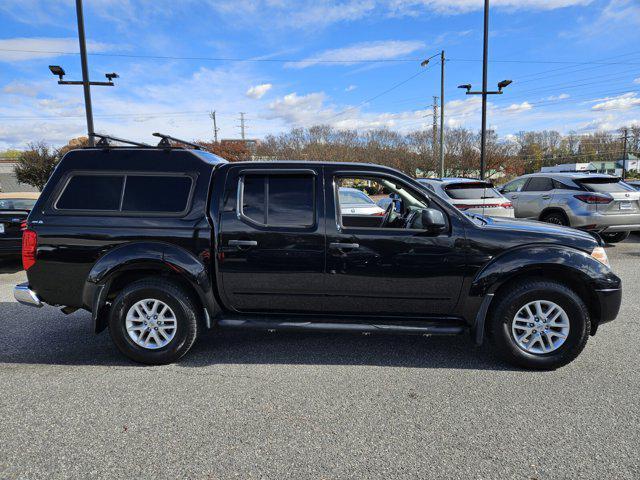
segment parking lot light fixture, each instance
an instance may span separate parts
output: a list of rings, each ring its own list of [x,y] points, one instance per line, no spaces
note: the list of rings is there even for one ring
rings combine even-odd
[[[53,75],[58,76],[60,81],[61,80],[62,80],[66,73],[63,68],[58,65],[49,65],[49,69]]]

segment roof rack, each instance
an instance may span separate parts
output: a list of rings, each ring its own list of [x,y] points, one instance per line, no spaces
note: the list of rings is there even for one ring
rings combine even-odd
[[[201,150],[201,147],[197,144],[180,139],[161,133],[156,132],[151,135],[161,138],[160,142],[158,143],[158,147],[172,148],[171,141],[192,147],[193,149]]]
[[[112,146],[110,142],[115,142],[142,147],[151,147],[151,145],[145,143],[127,140],[107,135],[93,133],[89,135],[100,139],[96,144],[96,146],[101,147],[108,147]]]

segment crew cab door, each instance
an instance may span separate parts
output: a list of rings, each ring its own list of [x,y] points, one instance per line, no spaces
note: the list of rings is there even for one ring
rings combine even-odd
[[[325,166],[327,218],[327,296],[326,311],[369,316],[374,315],[392,315],[420,317],[451,315],[459,297],[465,267],[464,230],[461,220],[429,198],[423,189],[413,187],[391,173],[371,171],[343,171],[339,167]],[[370,189],[374,199],[396,192],[376,187],[385,184],[399,187],[417,201],[413,208],[429,206],[444,212],[449,224],[445,231],[433,234],[421,229],[401,227],[402,218],[398,218],[388,226],[381,217],[372,216],[368,220],[341,214],[337,189],[343,186],[357,186]],[[406,217],[410,213],[408,202],[404,202],[398,216]]]
[[[222,281],[221,292],[227,305],[239,312],[286,312],[297,313],[320,312],[323,306],[325,259],[324,204],[321,167],[295,169],[284,167],[267,168],[245,165],[228,166],[220,216],[221,225],[217,250],[219,275]]]

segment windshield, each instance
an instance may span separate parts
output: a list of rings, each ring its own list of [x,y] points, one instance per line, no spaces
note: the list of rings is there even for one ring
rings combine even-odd
[[[446,193],[453,199],[477,199],[496,198],[500,198],[501,194],[490,184],[487,184],[472,182],[462,183],[452,184],[445,187]]]
[[[605,193],[612,193],[634,191],[633,188],[616,178],[595,178],[580,180],[578,181],[589,190],[594,192]]]
[[[31,210],[36,203],[36,199],[0,199],[0,210]]]
[[[376,203],[364,193],[356,190],[349,190],[340,188],[339,193],[339,200],[341,204],[358,205],[372,205]]]

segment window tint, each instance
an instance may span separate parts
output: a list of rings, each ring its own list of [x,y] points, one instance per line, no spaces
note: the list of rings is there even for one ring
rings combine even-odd
[[[529,182],[523,191],[543,192],[553,190],[554,186],[552,179],[544,177],[532,177]]]
[[[513,181],[504,185],[503,190],[504,193],[508,193],[519,192],[522,188],[526,182],[527,178],[522,178]]]
[[[263,175],[248,175],[244,177],[243,200],[242,212],[245,216],[258,223],[266,224],[265,213],[265,183],[266,177]]]
[[[485,185],[476,183],[461,183],[449,185],[445,188],[446,194],[453,199],[476,199],[499,198],[502,196],[489,184]]]
[[[315,209],[314,202],[314,177],[310,175],[266,175],[258,175],[248,175],[244,177],[244,181],[242,205],[242,214],[247,217],[259,223],[269,226],[298,227],[307,227],[314,224]]]
[[[120,201],[124,177],[122,176],[100,175],[76,175],[70,179],[63,193],[56,204],[56,209],[67,210],[87,210],[118,211],[120,206]]]
[[[161,212],[176,213],[183,212],[187,207],[191,187],[192,179],[188,177],[148,176],[137,176],[127,175],[122,210],[130,212]]]
[[[603,193],[612,193],[633,191],[633,188],[615,178],[612,179],[608,178],[596,178],[592,179],[586,179],[579,182],[591,191]]]

